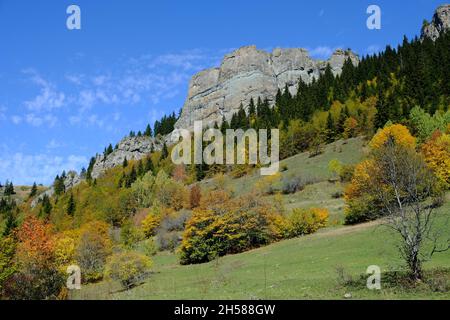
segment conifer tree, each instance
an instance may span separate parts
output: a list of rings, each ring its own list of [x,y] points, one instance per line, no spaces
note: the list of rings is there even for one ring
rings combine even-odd
[[[76,204],[72,193],[71,192],[67,205],[67,209],[66,211],[68,215],[73,217],[76,209]]]
[[[29,194],[29,198],[31,198],[35,197],[38,191],[37,187],[36,182],[34,182]]]
[[[161,159],[165,159],[167,158],[169,154],[167,146],[165,142],[164,142],[161,154]]]
[[[150,156],[148,156],[145,164],[145,172],[150,172],[154,173],[154,167],[153,162]]]
[[[54,189],[55,194],[58,196],[64,193],[65,192],[65,188],[64,179],[58,175],[57,175],[54,181],[53,187]]]
[[[153,133],[152,135],[152,130],[150,124],[148,124],[145,131],[144,135],[148,137],[152,137]]]
[[[50,201],[50,198],[45,194],[42,199],[42,204],[40,214],[41,217],[46,219],[50,216],[52,209],[52,205]]]

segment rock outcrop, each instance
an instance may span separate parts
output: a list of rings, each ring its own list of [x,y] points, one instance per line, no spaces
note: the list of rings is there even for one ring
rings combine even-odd
[[[79,184],[81,181],[81,177],[74,171],[69,171],[66,176],[64,180],[64,184],[65,190],[68,190]],[[36,207],[39,201],[43,199],[45,195],[49,197],[53,196],[54,192],[54,190],[53,186],[52,186],[32,200],[31,205],[32,208]]]
[[[246,107],[251,98],[267,98],[273,104],[278,88],[282,89],[287,84],[292,94],[296,93],[299,78],[308,84],[314,78],[318,78],[329,63],[334,74],[340,74],[344,63],[349,57],[355,65],[359,62],[358,57],[350,51],[336,50],[328,61],[313,60],[305,49],[276,49],[271,53],[259,50],[254,46],[247,46],[239,49],[225,56],[220,67],[204,70],[193,76],[189,86],[188,97],[185,103],[180,117],[175,126],[175,131],[170,135],[156,139],[148,137],[140,137],[126,138],[120,142],[117,149],[112,153],[106,156],[98,154],[92,173],[92,177],[97,179],[106,170],[122,164],[125,158],[129,160],[143,158],[153,149],[160,150],[164,142],[170,144],[178,141],[180,128],[191,129],[195,120],[203,120],[205,125],[221,121],[223,115],[228,121],[238,109],[241,103]]]
[[[315,60],[310,57],[307,50],[298,48],[283,49],[277,48],[271,53],[258,49],[254,46],[245,46],[225,56],[220,67],[205,70],[193,76],[190,82],[188,96],[183,107],[181,115],[175,126],[176,129],[184,128],[188,129],[192,128],[194,121],[203,120],[205,125],[211,124],[216,121],[220,123],[223,115],[228,121],[241,105],[247,106],[251,98],[266,98],[273,104],[278,89],[283,89],[287,83],[291,94],[296,93],[298,81],[300,77],[304,82],[309,83],[315,78],[317,79],[329,63],[334,74],[340,74],[345,61],[349,58],[355,65],[359,63],[358,57],[350,51],[338,50],[334,52],[328,61]]]
[[[106,156],[102,155],[97,155],[95,163],[91,174],[94,179],[99,177],[106,170],[122,164],[125,158],[128,160],[138,160],[145,157],[153,150],[157,151],[162,149],[162,146],[165,140],[164,138],[155,138],[144,136],[138,137],[129,137],[125,138],[119,143],[117,148],[110,154]]]
[[[423,26],[422,31],[422,36],[421,34],[422,39],[427,37],[435,41],[439,37],[442,32],[450,31],[450,4],[446,4],[439,7],[436,11],[431,22],[432,23],[427,23]]]

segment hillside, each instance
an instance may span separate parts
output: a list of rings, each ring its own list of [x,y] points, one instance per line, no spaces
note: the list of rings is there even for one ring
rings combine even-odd
[[[333,194],[343,192],[343,184],[330,180],[333,176],[328,169],[329,160],[337,159],[344,164],[355,164],[363,158],[365,141],[361,138],[334,142],[326,146],[323,153],[311,159],[308,151],[281,161],[281,166],[285,165],[288,169],[280,174],[284,177],[311,175],[315,182],[307,186],[301,191],[294,194],[281,196],[287,209],[298,208],[323,207],[330,210],[330,218],[328,226],[316,234],[304,236],[296,239],[286,240],[252,251],[218,258],[211,262],[199,265],[180,266],[177,254],[167,251],[159,253],[153,257],[154,265],[150,278],[135,288],[124,292],[117,282],[109,281],[83,286],[82,290],[73,294],[72,299],[343,299],[345,294],[351,292],[353,299],[450,299],[450,293],[447,289],[450,281],[450,256],[447,252],[437,255],[425,266],[427,271],[433,274],[433,283],[425,283],[418,288],[407,285],[399,286],[394,273],[403,270],[403,263],[399,256],[395,245],[397,236],[379,221],[371,222],[354,226],[342,226],[344,203],[342,198],[334,198]],[[251,192],[260,176],[256,174],[236,179],[226,178],[221,182],[225,188],[229,188],[238,194]],[[378,265],[389,280],[383,280],[383,289],[379,291],[370,291],[365,288],[365,270],[370,265]],[[450,209],[450,194],[447,194],[444,206],[439,209],[439,218],[436,225],[445,226],[446,216]],[[213,188],[217,181],[212,179],[201,182],[202,187],[206,189]],[[450,225],[446,224],[446,232],[450,231]],[[269,200],[275,196],[266,196]]]
[[[395,238],[389,230],[375,222],[351,227],[327,228],[316,234],[281,242],[259,249],[236,255],[220,258],[207,264],[188,266],[179,266],[176,255],[165,252],[154,257],[155,266],[151,277],[142,284],[129,291],[123,291],[118,283],[108,282],[85,286],[81,291],[74,294],[72,299],[344,299],[344,294],[351,292],[353,299],[450,299],[448,288],[450,280],[450,255],[446,253],[438,254],[426,267],[427,272],[434,274],[434,283],[423,283],[418,287],[400,286],[396,284],[393,272],[402,270],[402,262],[399,258],[395,246]],[[369,265],[379,265],[383,273],[392,272],[383,279],[382,291],[368,291],[365,286],[366,277],[365,272]],[[440,209],[441,215],[450,212],[450,201]],[[446,217],[441,217],[438,223],[443,223]],[[437,271],[436,268],[442,268],[447,271]]]
[[[173,113],[137,132],[133,131],[114,147],[112,143],[90,160],[89,166],[78,173],[71,171],[57,175],[50,189],[34,186],[32,199],[29,187],[17,187],[14,195],[11,182],[0,202],[0,299],[162,299],[168,298],[201,299],[226,298],[253,299],[340,298],[351,293],[353,298],[450,298],[450,246],[448,216],[450,205],[450,35],[447,29],[449,5],[438,8],[431,24],[424,23],[422,38],[405,39],[397,48],[387,47],[383,52],[358,59],[349,52],[338,51],[327,63],[312,60],[300,49],[284,50],[276,49],[271,54],[248,46],[224,57],[220,68],[210,69],[193,78],[185,106],[179,116]],[[268,176],[261,175],[262,160],[253,162],[249,150],[264,152],[262,145],[244,150],[242,162],[236,161],[240,143],[233,140],[233,154],[226,152],[226,162],[210,163],[177,163],[171,157],[180,124],[188,129],[194,120],[203,120],[214,127],[214,142],[206,138],[188,147],[181,153],[192,161],[192,153],[209,152],[218,157],[224,147],[218,140],[232,130],[270,131],[270,151],[279,153],[279,172]],[[369,265],[379,265],[382,271],[382,291],[370,291],[365,288],[364,272]],[[80,292],[64,287],[67,268],[77,266]],[[247,144],[264,141],[261,135]]]

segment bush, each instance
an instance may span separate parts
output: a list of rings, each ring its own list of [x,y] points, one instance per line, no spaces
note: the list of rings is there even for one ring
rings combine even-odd
[[[178,213],[172,213],[168,214],[162,219],[159,227],[156,232],[156,241],[158,249],[162,251],[168,250],[173,251],[178,247],[181,241],[182,237],[182,231],[184,231],[186,223],[190,217],[191,213],[187,211],[182,211]]]
[[[190,190],[190,205],[191,209],[193,209],[199,206],[201,198],[201,190],[199,186],[198,185],[194,185]]]
[[[292,178],[284,179],[283,182],[282,186],[282,190],[281,190],[283,194],[293,194],[304,189],[306,186],[312,184],[316,182],[316,179],[315,179],[311,177],[294,177]]]
[[[187,223],[180,250],[180,260],[181,264],[201,263],[209,261],[218,256],[237,253],[265,245],[283,237],[282,222],[282,216],[278,214],[272,206],[253,195],[232,199],[230,195],[223,191],[213,191],[202,200],[202,204],[193,214]]]
[[[161,220],[161,218],[159,214],[155,213],[150,213],[142,220],[141,225],[142,231],[144,234],[144,236],[148,238],[154,236],[156,233],[156,231],[160,224]]]
[[[11,237],[7,237],[3,238],[0,237],[0,293],[1,295],[2,285],[5,280],[9,278],[16,271],[16,267],[13,260],[16,248],[15,240]]]
[[[378,218],[381,215],[377,213],[380,211],[377,207],[373,198],[368,195],[363,195],[359,197],[352,199],[346,199],[345,218],[344,224],[349,225],[371,221]]]
[[[285,194],[293,194],[299,191],[303,188],[300,178],[296,177],[295,178],[287,179],[283,181],[282,189],[282,193]]]
[[[142,253],[149,257],[151,257],[157,254],[158,249],[154,240],[152,239],[146,239],[141,243],[141,247]]]
[[[310,234],[316,232],[317,230],[326,226],[329,217],[329,213],[327,209],[316,208],[310,209],[300,209],[296,208],[298,209],[294,209],[289,218],[290,226],[290,236],[293,237]]]
[[[339,177],[342,183],[343,182],[350,182],[353,176],[353,173],[355,169],[355,166],[353,165],[343,165],[340,170],[339,173]]]
[[[113,280],[119,281],[124,289],[129,289],[136,285],[148,276],[149,273],[152,266],[152,262],[150,258],[144,255],[134,252],[122,252],[111,255],[106,266],[106,275]]]
[[[120,234],[120,238],[121,242],[126,248],[130,249],[134,247],[138,242],[142,240],[144,236],[142,230],[139,229],[135,227],[131,221],[126,221],[128,222],[124,223],[121,229]]]
[[[156,245],[159,251],[169,251],[173,252],[179,245],[182,239],[182,234],[183,233],[174,231],[170,232],[166,230],[163,230],[159,231],[156,237]]]
[[[80,239],[80,242],[77,248],[76,257],[77,263],[81,269],[84,282],[91,282],[99,280],[102,278],[107,256],[111,253],[111,244],[108,233],[108,225],[101,222],[93,222],[83,227]]]

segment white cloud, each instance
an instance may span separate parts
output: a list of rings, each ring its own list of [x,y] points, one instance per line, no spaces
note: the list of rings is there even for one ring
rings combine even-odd
[[[17,115],[13,115],[11,118],[11,121],[15,124],[17,125],[21,123],[22,121],[22,117],[21,117]]]
[[[56,90],[54,85],[46,80],[33,69],[23,71],[23,73],[29,75],[32,82],[40,87],[40,92],[36,97],[31,100],[25,101],[25,105],[29,110],[37,112],[42,110],[47,111],[60,108],[64,106],[66,102],[66,97],[64,93]]]
[[[51,139],[47,144],[46,147],[46,149],[51,150],[60,148],[64,146],[66,144],[56,141],[55,139]]]
[[[29,124],[36,127],[40,127],[41,126],[45,123],[49,128],[53,127],[57,124],[58,118],[51,114],[47,114],[40,116],[33,113],[30,113],[25,116],[25,121]]]
[[[63,171],[78,170],[88,162],[87,158],[83,156],[70,155],[66,157],[54,156],[45,154],[29,155],[21,153],[16,153],[14,154],[5,154],[0,156],[0,178],[11,180],[17,185],[30,185],[34,182],[50,185],[54,177]]]
[[[80,85],[81,85],[84,80],[84,75],[76,74],[68,74],[65,76],[66,80],[67,80],[71,83],[79,86]]]

